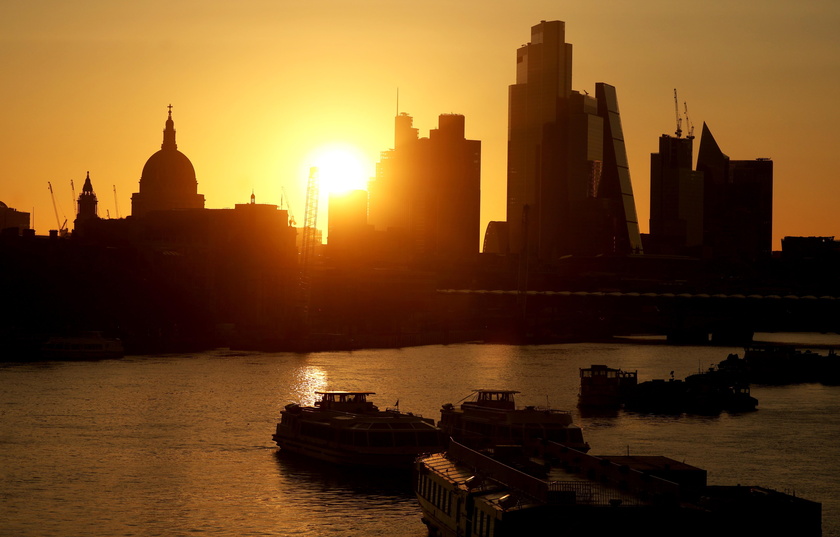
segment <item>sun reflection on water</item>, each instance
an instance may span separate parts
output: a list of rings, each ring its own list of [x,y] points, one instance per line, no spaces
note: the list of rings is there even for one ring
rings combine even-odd
[[[317,391],[324,391],[327,387],[327,372],[322,368],[315,366],[304,366],[296,371],[294,377],[291,387],[293,399],[303,406],[314,406],[315,402],[318,398],[315,393]]]

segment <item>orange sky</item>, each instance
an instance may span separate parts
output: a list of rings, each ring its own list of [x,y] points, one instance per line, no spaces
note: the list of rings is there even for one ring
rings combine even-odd
[[[840,144],[840,104],[840,4],[833,0],[763,1],[592,0],[588,2],[481,0],[317,0],[169,1],[117,2],[110,0],[5,0],[0,7],[0,101],[5,105],[0,133],[0,200],[17,209],[35,212],[34,224],[39,235],[57,226],[46,181],[52,181],[62,217],[73,218],[70,179],[79,193],[88,169],[100,202],[100,216],[116,216],[115,186],[120,215],[127,216],[145,160],[161,146],[167,104],[172,104],[179,149],[192,160],[209,209],[247,202],[253,188],[258,202],[279,204],[283,187],[299,223],[303,221],[305,181],[312,153],[328,143],[352,143],[367,157],[370,175],[380,152],[392,147],[396,92],[400,90],[400,110],[413,116],[422,136],[436,126],[439,113],[465,114],[468,138],[482,140],[482,236],[487,220],[505,219],[507,86],[514,82],[515,50],[530,39],[530,27],[542,20],[566,20],[567,40],[574,45],[573,89],[594,92],[595,82],[608,82],[617,88],[641,228],[648,231],[649,154],[657,149],[658,135],[676,130],[673,91],[677,87],[698,133],[706,120],[724,152],[734,159],[773,158],[775,169],[774,250],[784,235],[840,235],[840,223],[835,215],[840,194],[837,165],[831,160]]]

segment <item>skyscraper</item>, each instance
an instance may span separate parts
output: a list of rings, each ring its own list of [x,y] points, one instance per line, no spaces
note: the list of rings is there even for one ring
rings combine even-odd
[[[677,137],[664,134],[659,138],[659,152],[651,154],[650,219],[650,245],[645,249],[646,253],[681,255],[699,255],[703,242],[703,174],[693,170],[693,135],[683,138],[678,133]]]
[[[572,45],[565,42],[565,23],[561,21],[543,21],[531,29],[531,42],[517,50],[516,83],[509,88],[508,181],[507,219],[512,253],[527,253],[528,257],[547,262],[567,254],[624,254],[642,251],[615,89],[604,83],[596,84],[596,96],[572,91]]]
[[[479,249],[480,221],[480,171],[481,141],[465,139],[465,118],[461,114],[440,114],[438,128],[431,130],[428,138],[419,138],[410,116],[401,113],[395,120],[395,148],[384,152],[378,164],[376,178],[369,184],[370,202],[370,222],[380,231],[389,231],[399,236],[400,240],[407,245],[408,255],[416,259],[462,261],[477,256]]]
[[[752,261],[770,257],[772,249],[773,161],[766,158],[751,160],[731,160],[721,150],[708,127],[704,122],[696,169],[703,173],[703,194],[704,202],[703,219],[705,252],[708,257],[747,261]]]

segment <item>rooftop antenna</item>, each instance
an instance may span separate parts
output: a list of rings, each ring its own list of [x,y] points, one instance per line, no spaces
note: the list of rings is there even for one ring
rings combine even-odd
[[[682,134],[682,130],[681,127],[682,121],[679,110],[678,103],[677,90],[675,87],[674,92],[675,110],[677,127],[676,132],[676,138],[680,138]]]
[[[399,88],[397,88],[396,93],[396,116],[399,116]]]

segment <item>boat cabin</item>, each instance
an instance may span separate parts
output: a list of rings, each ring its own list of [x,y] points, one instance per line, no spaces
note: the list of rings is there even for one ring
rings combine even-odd
[[[315,402],[315,406],[323,410],[329,410],[356,413],[377,412],[378,408],[371,402],[367,400],[367,395],[375,395],[375,392],[332,391],[314,392],[322,398]]]
[[[521,392],[513,390],[496,390],[480,389],[476,390],[477,396],[475,401],[463,403],[473,405],[490,408],[516,410],[514,395]]]

